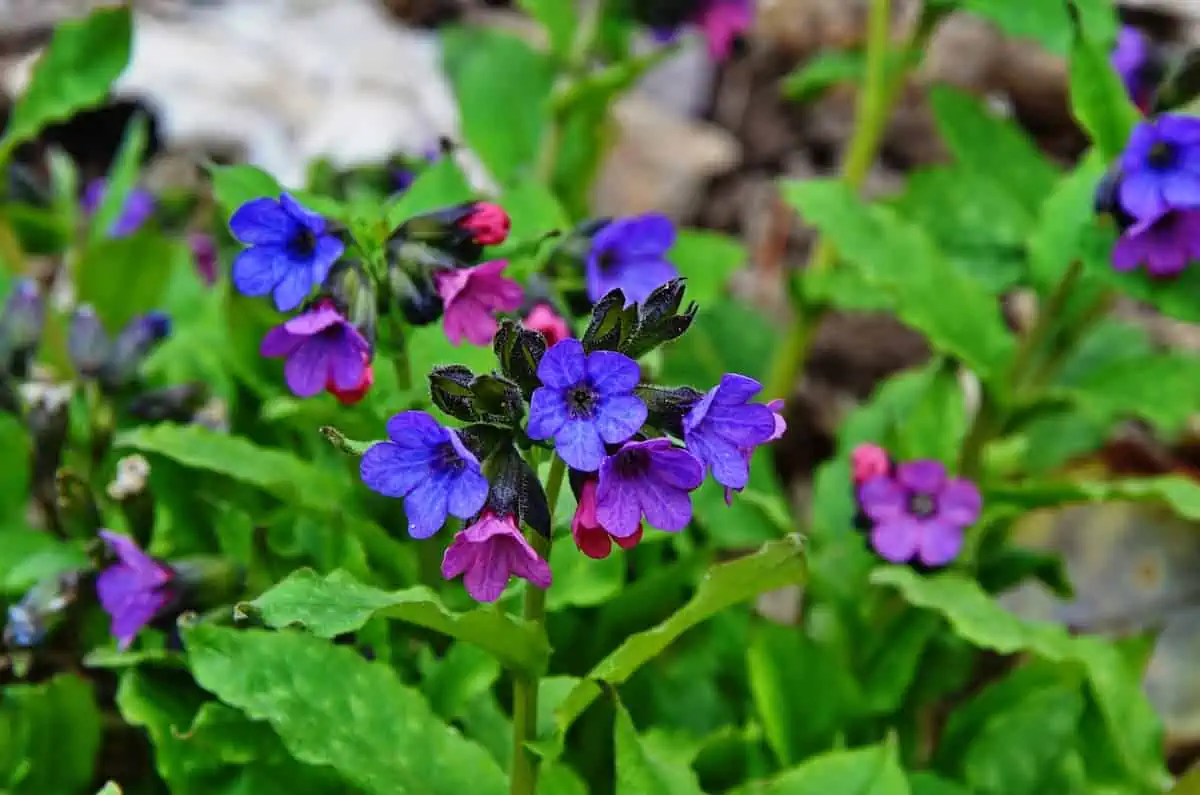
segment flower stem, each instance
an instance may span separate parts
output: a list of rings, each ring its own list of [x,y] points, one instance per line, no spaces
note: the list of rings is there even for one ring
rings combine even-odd
[[[526,747],[526,743],[536,739],[539,679],[516,673],[513,685],[513,750],[510,795],[535,795],[538,776],[538,757]],[[554,456],[547,481],[546,493],[551,516],[551,537],[545,537],[534,531],[529,541],[539,556],[548,561],[550,556],[553,528],[553,514],[564,479],[566,467],[561,458]],[[544,629],[546,592],[527,583],[524,598],[524,619]]]
[[[586,70],[589,57],[594,47],[602,15],[603,0],[585,0],[582,5],[571,48],[564,64],[564,72],[554,89],[554,98],[559,97],[568,92]],[[554,176],[562,141],[567,109],[561,102],[551,101],[551,117],[544,132],[540,155],[537,165],[537,176],[543,184],[549,185]]]

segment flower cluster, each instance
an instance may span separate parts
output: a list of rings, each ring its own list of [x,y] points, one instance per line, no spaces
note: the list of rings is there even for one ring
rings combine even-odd
[[[614,542],[629,549],[643,536],[644,523],[663,531],[683,530],[692,518],[691,494],[709,474],[731,494],[747,486],[752,451],[782,435],[781,405],[753,402],[762,385],[750,378],[730,373],[705,394],[689,387],[665,388],[644,383],[636,358],[685,333],[695,314],[694,304],[681,311],[683,280],[671,280],[632,305],[619,290],[609,293],[595,306],[587,331],[577,340],[549,321],[546,334],[506,320],[493,340],[499,371],[481,376],[458,364],[437,368],[430,375],[432,400],[444,413],[468,424],[460,429],[445,427],[425,412],[407,411],[394,416],[387,425],[388,439],[368,447],[360,462],[363,482],[379,494],[404,500],[410,536],[423,539],[434,535],[452,515],[468,523],[445,552],[442,572],[448,579],[463,574],[468,592],[480,602],[498,599],[511,575],[545,588],[551,583],[549,566],[521,532],[524,525],[546,537],[552,530],[547,496],[529,459],[537,449],[551,450],[569,469],[569,481],[579,503],[570,526],[573,539],[586,556],[607,557]]]
[[[854,449],[851,456],[852,476],[858,510],[856,525],[868,532],[872,547],[882,558],[893,563],[905,563],[915,560],[927,567],[942,567],[953,561],[962,549],[965,529],[978,520],[983,502],[976,486],[968,480],[948,477],[945,467],[940,461],[924,459],[895,464],[884,449],[872,444],[863,444]]]

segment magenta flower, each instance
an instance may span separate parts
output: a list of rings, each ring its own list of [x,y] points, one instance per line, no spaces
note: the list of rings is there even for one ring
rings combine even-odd
[[[548,347],[555,345],[559,341],[572,337],[571,331],[565,320],[552,309],[548,304],[538,303],[531,309],[522,322],[525,327],[537,331],[542,334]]]
[[[579,494],[577,508],[572,520],[571,527],[572,537],[577,547],[587,556],[594,559],[603,559],[609,557],[614,539],[622,549],[631,549],[639,543],[643,536],[643,529],[639,520],[637,529],[632,535],[623,537],[612,536],[599,521],[596,514],[597,508],[596,494],[598,487],[597,479],[590,477],[584,481]]]
[[[613,351],[597,351],[586,355],[579,340],[569,339],[558,342],[545,353],[538,366],[537,375],[543,385],[534,391],[531,399],[527,434],[534,440],[554,439],[557,454],[572,468],[584,472],[596,472],[605,458],[605,444],[617,444],[632,437],[645,422],[648,412],[645,403],[632,393],[640,379],[640,369],[635,361],[624,355]]]
[[[916,558],[926,566],[943,566],[952,561],[961,550],[965,529],[979,518],[982,504],[981,495],[974,484],[964,479],[948,479],[944,465],[937,460],[919,460],[899,465],[894,476],[879,476],[867,481],[857,490],[860,507],[872,523],[871,544],[880,556],[893,563],[903,563]]]
[[[1200,258],[1200,210],[1170,211],[1158,217],[1136,223],[1124,231],[1113,248],[1113,267],[1119,271],[1131,271],[1142,265],[1154,277],[1169,277],[1177,275],[1185,269],[1191,260]]]
[[[699,487],[704,477],[704,465],[688,451],[674,446],[669,439],[657,438],[646,441],[627,443],[614,454],[606,457],[600,468],[596,514],[597,521],[615,538],[630,538],[639,531],[642,515],[653,527],[667,531],[680,531],[691,521],[692,507],[689,493]]]
[[[711,59],[719,62],[728,59],[733,50],[734,42],[748,30],[753,22],[753,6],[751,0],[708,0],[699,12],[696,21],[707,41]]]
[[[675,242],[675,227],[667,217],[659,214],[648,214],[638,217],[613,220],[601,228],[592,239],[586,262],[586,283],[588,296],[594,303],[614,289],[621,289],[627,305],[642,302],[659,286],[678,277],[678,270],[667,259],[667,253]]]
[[[424,539],[434,535],[444,524],[449,514],[465,520],[479,512],[487,500],[488,484],[473,453],[465,447],[455,431],[439,425],[433,417],[423,411],[406,411],[393,416],[387,423],[388,441],[380,442],[369,448],[361,459],[360,474],[365,485],[384,496],[403,499],[408,520],[408,532],[413,538]]]
[[[755,447],[771,440],[775,435],[777,414],[765,405],[748,403],[763,387],[754,379],[736,374],[725,374],[720,383],[699,400],[683,419],[684,439],[687,447],[712,473],[714,480],[730,489],[742,490],[749,481],[749,458]]]
[[[111,631],[118,641],[119,648],[126,649],[140,630],[149,624],[172,603],[176,595],[169,586],[174,577],[172,569],[147,555],[130,539],[103,529],[99,534],[110,549],[118,558],[118,562],[100,572],[96,580],[97,597],[102,607],[111,616]]]
[[[459,227],[469,232],[476,243],[487,246],[499,245],[507,239],[511,226],[511,221],[505,210],[498,205],[486,202],[477,202],[470,214],[459,222]]]
[[[319,395],[330,383],[338,390],[350,391],[362,385],[370,347],[363,335],[341,315],[330,301],[326,300],[319,303],[310,311],[296,316],[269,331],[263,340],[260,351],[264,357],[286,357],[285,379],[292,392],[301,398]]]
[[[875,444],[866,443],[856,446],[851,454],[851,465],[853,481],[856,487],[874,478],[888,476],[891,470],[891,462],[886,450]]]
[[[512,515],[497,516],[490,511],[485,511],[476,522],[457,534],[453,542],[445,551],[442,564],[442,575],[449,580],[465,573],[464,584],[471,597],[480,602],[494,602],[501,596],[512,576],[523,578],[538,588],[545,589],[551,585],[552,575],[548,563],[539,557],[520,531]]]
[[[188,241],[196,271],[206,286],[212,287],[217,280],[218,272],[218,254],[216,244],[212,236],[203,232],[193,232],[188,235]]]
[[[436,285],[444,306],[444,326],[447,337],[455,345],[460,345],[464,338],[475,345],[483,346],[490,343],[498,327],[494,314],[501,311],[510,312],[519,309],[523,296],[521,284],[500,275],[507,266],[507,261],[495,260],[470,268],[438,272],[435,276]]]

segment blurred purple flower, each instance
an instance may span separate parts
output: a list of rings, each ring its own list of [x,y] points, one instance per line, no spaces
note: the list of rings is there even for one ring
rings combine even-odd
[[[701,0],[691,20],[692,24],[699,28],[707,42],[710,56],[713,61],[720,62],[726,60],[731,55],[735,41],[749,29],[753,22],[754,8],[753,0]],[[653,29],[654,36],[659,41],[665,43],[673,41],[678,35],[679,29],[675,27],[658,27]]]
[[[174,594],[169,586],[175,575],[170,568],[145,554],[131,539],[102,529],[99,534],[119,560],[99,573],[96,582],[97,597],[102,607],[111,616],[111,630],[122,650],[126,649],[139,631],[153,621],[174,600]]]
[[[327,233],[325,219],[301,206],[289,195],[285,193],[278,199],[263,197],[246,202],[231,217],[229,225],[234,237],[248,247],[235,258],[231,277],[236,288],[245,295],[260,296],[272,293],[276,307],[281,311],[288,311],[298,306],[313,287],[324,283],[333,264],[344,252],[344,244],[336,236]]]
[[[1118,192],[1120,204],[1137,221],[1153,220],[1171,210],[1200,209],[1200,118],[1164,114],[1155,120],[1142,122],[1134,130],[1121,159],[1122,176]]]
[[[982,502],[977,486],[965,479],[948,479],[944,465],[937,460],[919,460],[898,465],[894,476],[879,476],[867,481],[858,490],[859,505],[872,523],[871,544],[880,556],[893,563],[903,563],[916,558],[926,566],[942,566],[951,562],[961,551],[965,528],[975,522],[980,514]]]
[[[1154,85],[1150,73],[1154,55],[1151,39],[1139,29],[1129,26],[1123,26],[1119,32],[1116,45],[1111,55],[1112,65],[1121,77],[1130,98],[1143,112],[1147,112],[1153,96]]]
[[[466,520],[483,509],[488,493],[488,483],[481,472],[478,460],[463,444],[454,430],[439,425],[429,414],[419,411],[405,411],[394,416],[386,423],[389,441],[379,442],[368,449],[361,460],[360,471],[363,482],[371,489],[385,496],[404,499],[409,523],[408,532],[413,538],[422,539],[430,537],[440,529],[450,514]]]
[[[447,337],[455,345],[460,345],[464,338],[475,345],[484,346],[490,343],[498,327],[494,314],[499,311],[510,312],[519,309],[524,293],[520,284],[501,275],[508,263],[503,260],[495,260],[474,267],[435,273],[435,282],[444,306],[444,326]]]
[[[689,493],[700,486],[704,477],[704,465],[688,451],[674,446],[669,439],[658,438],[642,442],[627,443],[614,454],[605,458],[600,469],[597,497],[596,519],[615,538],[627,538],[638,532],[642,515],[653,527],[667,531],[680,531],[691,521],[692,507]]]
[[[218,275],[218,253],[216,243],[212,235],[204,232],[193,232],[188,235],[188,241],[196,271],[206,285],[210,287],[216,283]]]
[[[586,280],[588,297],[595,302],[614,289],[620,289],[625,297],[626,305],[643,302],[653,290],[678,276],[678,270],[665,257],[675,241],[675,228],[668,218],[659,214],[648,214],[642,216],[613,220],[600,229],[593,238],[586,262]]]
[[[1138,222],[1124,231],[1113,248],[1113,267],[1119,271],[1129,271],[1143,265],[1149,274],[1156,277],[1173,277],[1183,271],[1193,259],[1200,259],[1200,210],[1170,211],[1156,218]]]
[[[737,374],[725,374],[719,384],[702,397],[683,419],[684,439],[687,447],[712,473],[714,480],[729,489],[742,490],[749,480],[749,458],[755,447],[772,440],[776,429],[776,415],[768,406],[747,402],[761,391],[762,385],[754,379]]]
[[[538,588],[545,589],[551,585],[552,577],[548,563],[539,556],[519,530],[512,515],[498,516],[487,510],[470,526],[456,534],[454,541],[445,551],[442,564],[442,575],[449,580],[465,573],[464,584],[471,597],[480,602],[494,602],[502,595],[511,576],[523,578]]]
[[[155,208],[155,200],[153,194],[139,187],[134,187],[130,192],[120,213],[107,231],[107,235],[112,238],[126,237],[134,233],[153,215]],[[106,179],[98,178],[88,184],[80,201],[80,206],[86,215],[90,216],[97,212],[104,199],[107,189]]]
[[[262,341],[260,352],[264,357],[286,357],[285,379],[292,392],[301,398],[315,396],[331,384],[337,390],[352,390],[363,384],[370,348],[369,343],[357,329],[343,317],[330,300],[323,300],[309,311],[294,317],[269,331]]]
[[[638,364],[625,355],[610,351],[597,351],[586,355],[579,340],[568,339],[559,342],[546,352],[539,363],[537,374],[543,385],[534,391],[531,401],[527,434],[534,440],[554,439],[557,454],[572,468],[586,473],[598,470],[605,459],[605,443],[616,444],[627,440],[641,428],[648,414],[646,404],[633,394],[641,375]]]

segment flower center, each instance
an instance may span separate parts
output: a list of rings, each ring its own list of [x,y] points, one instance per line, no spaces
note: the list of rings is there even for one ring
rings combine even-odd
[[[649,471],[651,461],[649,453],[639,448],[625,449],[617,456],[615,462],[617,473],[623,478],[638,478],[643,476]]]
[[[573,419],[589,419],[594,415],[596,404],[596,394],[591,387],[585,384],[581,384],[567,390],[565,397],[569,416]]]
[[[1153,168],[1159,170],[1167,170],[1171,168],[1175,165],[1177,158],[1177,148],[1171,143],[1164,141],[1158,141],[1150,149],[1147,160],[1148,164]]]
[[[301,259],[310,257],[314,254],[317,242],[316,236],[306,227],[302,227],[292,238],[289,244],[290,253],[295,257]]]
[[[618,261],[615,252],[611,249],[606,249],[597,257],[597,265],[602,274],[610,274],[617,264]]]
[[[445,442],[435,447],[432,458],[435,471],[453,474],[457,474],[465,468],[466,462],[450,442]]]
[[[909,496],[908,507],[908,511],[913,517],[923,519],[933,516],[937,511],[937,504],[934,495],[923,493],[914,493]]]

